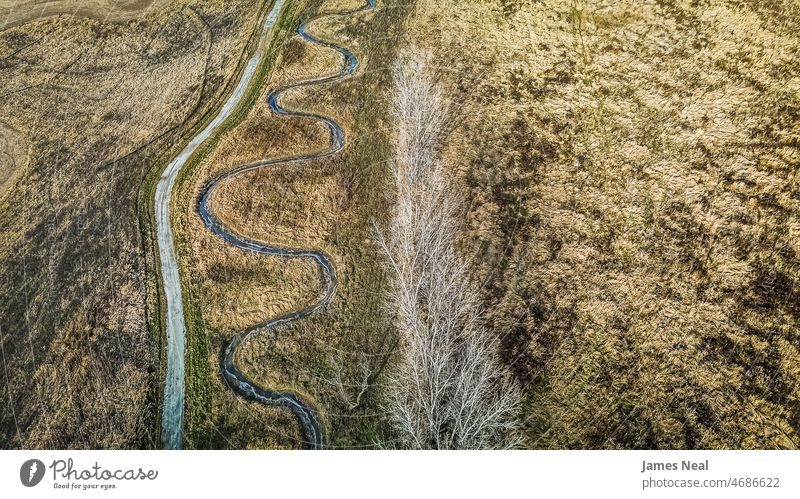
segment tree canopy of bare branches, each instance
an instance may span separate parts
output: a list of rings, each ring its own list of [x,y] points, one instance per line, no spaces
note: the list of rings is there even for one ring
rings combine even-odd
[[[520,402],[520,390],[499,358],[499,341],[482,324],[478,299],[469,278],[467,261],[456,253],[455,243],[459,230],[460,195],[439,161],[441,133],[447,124],[447,105],[426,64],[427,57],[416,51],[409,51],[395,70],[392,110],[397,127],[396,154],[392,167],[396,188],[396,201],[387,234],[381,240],[394,274],[389,302],[393,319],[401,337],[399,362],[390,372],[385,407],[402,447],[425,449],[472,449],[501,448],[513,445]]]

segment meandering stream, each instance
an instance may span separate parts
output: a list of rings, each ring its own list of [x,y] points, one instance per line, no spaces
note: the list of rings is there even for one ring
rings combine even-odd
[[[310,249],[277,246],[236,233],[222,222],[213,212],[210,201],[221,182],[250,171],[279,165],[296,164],[339,154],[345,147],[345,132],[332,118],[318,114],[286,109],[280,103],[281,94],[289,90],[332,82],[348,77],[356,71],[358,60],[349,50],[309,34],[305,22],[299,26],[298,34],[308,42],[335,50],[343,56],[344,62],[342,69],[334,74],[289,84],[273,90],[267,96],[266,101],[272,112],[279,116],[307,118],[319,121],[328,128],[330,136],[329,147],[321,151],[278,159],[263,159],[237,167],[214,177],[206,183],[201,191],[197,207],[205,225],[212,233],[241,250],[289,259],[304,258],[314,260],[318,267],[321,286],[321,292],[313,303],[303,308],[254,325],[234,336],[224,350],[220,364],[223,376],[230,388],[243,397],[266,405],[287,407],[296,415],[303,430],[307,445],[312,448],[322,448],[324,444],[322,429],[314,411],[294,393],[266,388],[247,378],[238,368],[235,361],[237,349],[252,335],[305,318],[326,306],[335,294],[337,282],[335,268],[330,257],[323,252]],[[184,362],[185,328],[180,284],[169,218],[170,195],[179,171],[189,157],[231,113],[241,99],[263,55],[263,46],[251,58],[237,87],[218,115],[166,169],[158,185],[156,196],[156,208],[159,249],[164,287],[167,300],[168,365],[164,404],[163,431],[164,445],[168,448],[180,448],[184,401]],[[264,37],[274,25],[284,0],[277,0],[264,25]],[[368,0],[364,6],[350,11],[327,14],[320,17],[351,15],[373,9],[377,0]]]

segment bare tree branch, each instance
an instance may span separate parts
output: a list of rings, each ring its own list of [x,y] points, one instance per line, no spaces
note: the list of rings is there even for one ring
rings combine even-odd
[[[499,448],[513,445],[520,403],[520,390],[498,357],[499,341],[482,325],[478,297],[470,282],[468,264],[455,252],[455,241],[459,231],[458,216],[461,200],[439,160],[441,134],[447,123],[447,103],[426,68],[426,56],[411,51],[395,71],[395,89],[392,97],[393,113],[397,124],[396,157],[392,165],[397,198],[387,235],[379,238],[394,274],[389,304],[395,324],[401,336],[401,359],[390,375],[385,407],[403,446],[414,448],[454,449],[463,448]]]

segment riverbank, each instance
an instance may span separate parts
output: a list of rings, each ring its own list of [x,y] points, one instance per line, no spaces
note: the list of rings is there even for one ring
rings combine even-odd
[[[328,19],[310,24],[310,32],[352,49],[360,61],[356,77],[318,88],[292,91],[280,100],[284,107],[332,116],[346,131],[350,143],[341,155],[298,168],[287,166],[244,175],[220,185],[213,207],[225,224],[246,235],[275,244],[313,248],[332,256],[339,280],[336,296],[325,312],[271,334],[259,335],[244,344],[237,358],[243,373],[263,386],[295,392],[312,406],[331,438],[325,446],[372,446],[381,424],[377,412],[375,380],[393,347],[392,338],[382,326],[383,270],[371,225],[386,211],[383,197],[388,141],[383,132],[386,116],[381,97],[388,84],[391,63],[407,11],[407,3],[380,3],[377,10],[352,18]],[[191,441],[200,448],[294,448],[303,446],[297,423],[291,412],[248,403],[230,391],[216,371],[221,351],[231,337],[251,325],[312,302],[319,291],[317,268],[303,261],[287,262],[234,250],[205,230],[193,202],[206,180],[239,164],[265,157],[277,158],[326,148],[328,140],[327,129],[313,121],[272,116],[266,105],[256,105],[239,127],[227,134],[180,188],[187,207],[179,222],[187,249],[192,305],[197,312],[195,354],[206,350],[205,363],[198,362],[199,370],[211,366],[206,403],[193,409],[198,417]],[[265,90],[287,83],[339,71],[342,57],[292,36],[286,40]],[[310,2],[299,18],[314,18],[320,13],[357,8],[362,2]]]

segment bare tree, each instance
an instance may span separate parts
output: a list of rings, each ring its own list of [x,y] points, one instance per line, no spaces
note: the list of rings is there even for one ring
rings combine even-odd
[[[499,342],[482,324],[478,299],[469,279],[467,262],[456,253],[455,244],[459,229],[460,196],[439,161],[440,137],[447,121],[447,106],[442,94],[426,67],[426,56],[410,51],[395,71],[395,89],[391,100],[397,126],[396,149],[393,171],[396,187],[396,201],[388,232],[381,240],[394,272],[390,302],[391,311],[401,338],[401,359],[389,376],[385,406],[403,447],[428,449],[499,448],[513,445],[521,392],[498,356]]]

